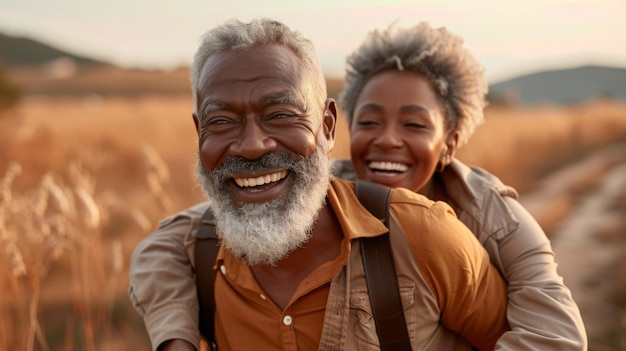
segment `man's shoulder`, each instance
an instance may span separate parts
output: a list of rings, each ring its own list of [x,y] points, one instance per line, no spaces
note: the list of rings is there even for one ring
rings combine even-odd
[[[158,229],[165,229],[175,224],[187,223],[191,224],[198,223],[203,215],[210,206],[210,201],[205,201],[187,208],[171,216],[165,218],[159,222]]]
[[[136,262],[142,257],[144,257],[147,252],[155,252],[159,253],[168,252],[173,253],[173,255],[186,255],[185,251],[179,250],[182,248],[190,248],[194,241],[194,233],[200,222],[203,214],[209,206],[211,202],[201,202],[177,213],[162,220],[154,230],[140,242],[134,250],[131,261]]]

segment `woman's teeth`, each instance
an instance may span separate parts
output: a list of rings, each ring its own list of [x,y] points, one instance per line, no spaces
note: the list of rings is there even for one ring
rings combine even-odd
[[[404,172],[408,169],[407,165],[401,163],[381,161],[371,161],[368,166],[371,170],[376,171],[385,171]]]

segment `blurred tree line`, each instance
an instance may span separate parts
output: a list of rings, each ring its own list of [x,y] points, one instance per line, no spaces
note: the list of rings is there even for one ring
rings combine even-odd
[[[8,78],[2,62],[0,62],[0,113],[4,110],[10,109],[18,103],[21,97],[21,92],[18,86],[11,82]]]

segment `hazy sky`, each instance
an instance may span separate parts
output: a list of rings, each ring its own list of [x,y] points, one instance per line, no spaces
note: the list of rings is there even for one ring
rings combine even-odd
[[[535,70],[568,67],[584,64],[608,64],[626,68],[626,0],[468,0],[444,1],[356,0],[352,1],[330,0],[291,1],[233,0],[111,0],[105,1],[71,0],[0,0],[0,31],[12,35],[27,36],[75,53],[109,61],[125,66],[138,66],[154,68],[167,68],[188,64],[202,34],[208,29],[233,17],[245,20],[261,16],[276,18],[299,30],[314,41],[325,69],[330,74],[343,76],[345,58],[363,39],[369,30],[386,26],[394,20],[407,25],[426,20],[436,26],[444,26],[464,38],[467,46],[486,69],[488,77],[492,82]]]

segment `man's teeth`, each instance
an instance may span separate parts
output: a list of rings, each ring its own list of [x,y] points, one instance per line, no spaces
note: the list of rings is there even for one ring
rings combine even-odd
[[[373,170],[391,171],[402,172],[406,171],[408,168],[405,164],[392,162],[376,161],[374,161],[369,164],[369,168]]]
[[[288,171],[285,170],[271,174],[254,178],[234,178],[234,180],[239,187],[251,187],[264,185],[269,183],[276,182],[286,177]]]

